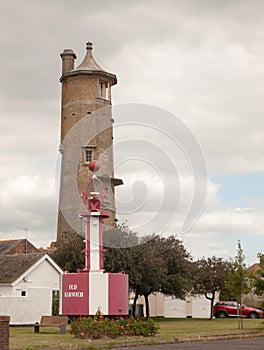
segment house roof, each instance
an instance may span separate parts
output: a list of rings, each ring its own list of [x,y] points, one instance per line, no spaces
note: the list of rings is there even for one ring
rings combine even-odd
[[[15,240],[1,240],[0,243],[0,254],[15,254],[16,252],[16,248],[20,246],[24,248],[23,249],[25,252],[27,248],[27,246],[32,253],[33,250],[38,251],[38,249],[31,243],[26,239],[17,239]]]
[[[248,271],[249,272],[253,274],[256,274],[261,268],[259,263],[255,263],[252,265],[247,269]]]
[[[15,281],[16,280],[39,260],[41,259],[41,257],[45,255],[44,251],[43,253],[18,254],[6,255],[0,255],[0,283],[11,283]]]

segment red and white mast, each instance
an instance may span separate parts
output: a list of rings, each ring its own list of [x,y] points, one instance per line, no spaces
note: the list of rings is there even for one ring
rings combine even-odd
[[[102,232],[103,219],[110,217],[106,212],[100,212],[101,201],[99,199],[103,197],[104,191],[103,185],[100,179],[96,176],[95,172],[99,169],[99,164],[95,161],[93,161],[88,164],[89,170],[93,172],[92,181],[99,183],[100,192],[90,192],[90,194],[86,192],[82,192],[82,197],[87,200],[88,206],[88,212],[82,213],[79,216],[84,219],[85,225],[85,234],[86,248],[84,249],[85,255],[85,271],[91,271],[89,272],[98,271],[103,271],[104,265],[103,233]]]
[[[84,220],[85,228],[85,237],[86,245],[84,250],[85,254],[85,268],[74,273],[65,273],[62,277],[62,314],[75,316],[76,315],[95,315],[99,308],[104,315],[110,315],[115,316],[120,315],[124,316],[128,314],[128,276],[122,272],[118,273],[112,273],[104,272],[103,224],[103,219],[108,217],[108,214],[100,211],[101,202],[100,199],[103,198],[104,192],[103,184],[100,179],[96,176],[95,172],[99,169],[99,165],[95,160],[89,163],[89,170],[93,172],[92,180],[95,186],[99,184],[100,192],[83,192],[82,197],[87,203],[87,211],[78,216]]]

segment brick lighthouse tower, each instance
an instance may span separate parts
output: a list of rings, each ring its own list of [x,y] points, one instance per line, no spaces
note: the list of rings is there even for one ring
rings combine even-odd
[[[114,186],[122,184],[122,180],[114,179],[113,168],[113,154],[112,150],[113,142],[113,130],[112,125],[113,121],[111,113],[111,87],[117,83],[117,79],[116,75],[108,72],[101,68],[96,62],[92,54],[93,45],[90,41],[86,45],[86,54],[83,60],[79,66],[75,68],[75,62],[76,56],[72,49],[65,49],[61,55],[62,61],[62,75],[59,81],[62,83],[61,104],[61,141],[60,150],[62,155],[61,166],[60,192],[57,233],[57,242],[65,241],[77,233],[81,233],[80,221],[75,224],[70,218],[78,217],[80,202],[76,204],[75,201],[79,201],[79,194],[83,192],[88,181],[88,164],[93,160],[101,160],[104,165],[99,175],[104,185],[105,199],[102,204],[109,214],[109,218],[105,220],[105,224],[109,226],[115,226],[115,209]],[[78,162],[72,161],[78,156]],[[68,153],[73,149],[74,155]]]

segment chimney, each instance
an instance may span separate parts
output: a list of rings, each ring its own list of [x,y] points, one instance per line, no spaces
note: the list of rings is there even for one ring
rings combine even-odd
[[[60,55],[62,59],[62,75],[74,69],[74,61],[76,58],[76,56],[72,49],[65,49]]]

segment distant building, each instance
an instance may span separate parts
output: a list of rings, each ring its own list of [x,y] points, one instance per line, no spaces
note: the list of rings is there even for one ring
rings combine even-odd
[[[39,249],[37,248],[31,243],[26,239],[18,239],[14,240],[0,240],[0,254],[26,254],[30,253],[39,252]]]
[[[259,271],[261,270],[260,264],[258,263],[254,263],[254,264],[250,266],[247,270],[247,272],[253,275],[254,275]]]
[[[255,294],[254,289],[254,287],[248,294],[244,295],[243,296],[243,303],[248,306],[252,307],[256,307],[256,308],[260,307],[263,302],[262,297]],[[250,266],[247,270],[247,271],[250,275],[255,276],[261,269],[261,267],[259,263],[254,263],[254,264]]]
[[[210,318],[210,300],[206,299],[204,295],[186,295],[186,299],[179,299],[172,296],[167,296],[161,293],[156,293],[149,296],[150,317],[180,318]],[[138,316],[142,316],[146,315],[145,310],[145,301],[143,296],[138,298],[137,305],[139,306],[139,310]],[[134,294],[131,294],[130,303],[130,308],[132,311],[132,306]],[[215,302],[219,301],[219,295],[217,294]]]
[[[52,315],[52,311],[53,307],[58,301],[61,284],[61,280],[62,270],[48,254],[44,253],[30,253],[26,254],[0,254],[0,306],[1,314],[11,316],[10,324],[15,325],[21,325],[32,324],[40,321],[42,315]]]

